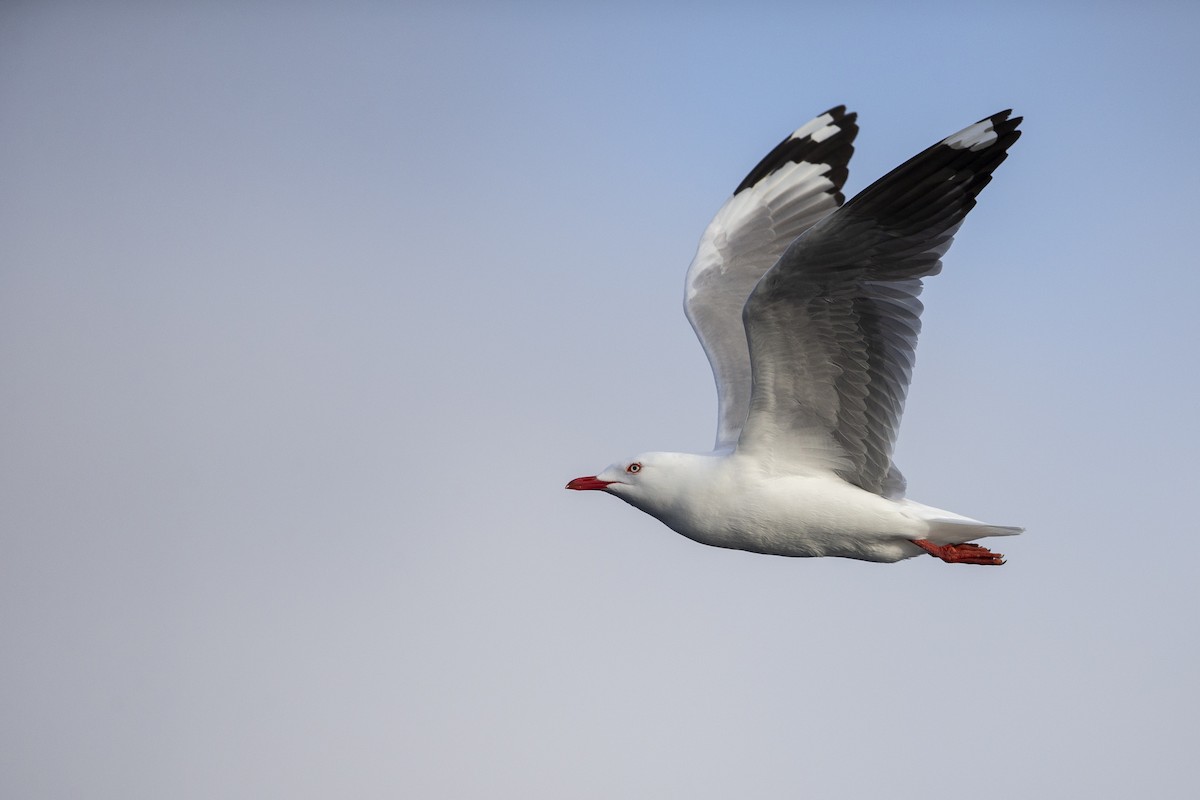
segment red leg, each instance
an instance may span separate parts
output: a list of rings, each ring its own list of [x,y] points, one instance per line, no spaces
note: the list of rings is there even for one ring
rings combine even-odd
[[[1001,565],[1005,563],[1003,555],[991,551],[979,545],[971,543],[944,545],[940,546],[926,540],[910,540],[916,545],[931,555],[940,559],[947,563],[960,563],[986,565]]]

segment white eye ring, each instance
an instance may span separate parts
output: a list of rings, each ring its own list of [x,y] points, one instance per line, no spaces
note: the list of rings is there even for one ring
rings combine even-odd
[[[630,474],[636,474],[641,471],[643,465],[639,462],[632,462],[627,468],[627,472]]]

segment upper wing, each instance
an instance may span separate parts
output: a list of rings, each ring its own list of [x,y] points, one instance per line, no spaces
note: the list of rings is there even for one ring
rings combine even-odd
[[[929,148],[885,176],[796,240],[754,289],[743,310],[753,372],[753,387],[748,418],[737,449],[835,472],[849,482],[888,497],[902,491],[902,479],[890,462],[912,369],[919,330],[921,278],[936,274],[958,227],[1018,136],[1018,122],[1007,110],[983,120]]]
[[[853,151],[852,142],[858,130],[853,113],[847,114],[844,106],[838,106],[811,120],[774,148],[747,176],[707,227],[686,277],[685,312],[707,354],[714,373],[719,401],[717,448],[734,446],[746,418],[750,397],[751,366],[741,314],[753,287],[793,240],[845,200],[840,191],[848,175],[847,164]]]

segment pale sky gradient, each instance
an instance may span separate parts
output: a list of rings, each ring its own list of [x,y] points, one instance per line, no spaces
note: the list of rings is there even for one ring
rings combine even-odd
[[[1200,7],[1193,3],[978,4],[947,3],[603,4],[45,2],[4,3],[0,26],[0,796],[7,798],[773,798],[1192,798],[1200,711],[1197,365]],[[564,492],[564,482],[643,449],[706,450],[716,425],[711,374],[680,309],[684,273],[704,225],[752,165],[795,125],[840,102],[861,114],[848,194],[965,124],[1008,106],[1026,116],[1025,130],[926,291],[925,329],[897,456],[915,499],[1001,524],[1027,525],[1003,568],[784,559],[700,547],[611,497]]]

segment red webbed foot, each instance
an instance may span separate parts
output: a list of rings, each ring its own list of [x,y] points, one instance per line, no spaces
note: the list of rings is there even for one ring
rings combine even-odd
[[[910,540],[916,545],[931,555],[940,559],[947,563],[958,563],[988,565],[1001,565],[1005,563],[1003,555],[991,551],[979,545],[971,543],[944,545],[937,545],[926,540]]]

